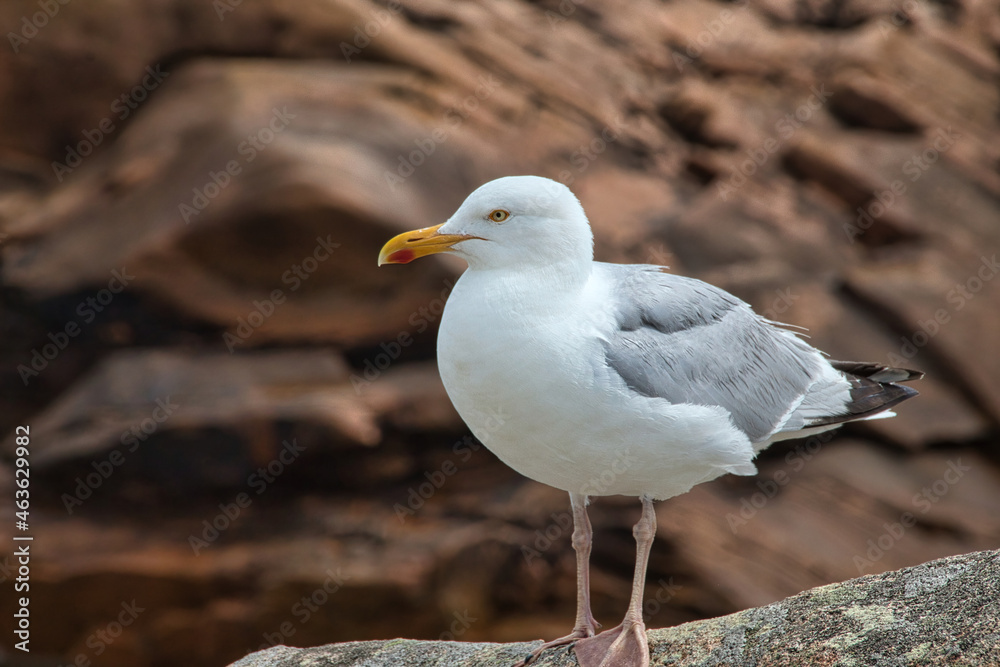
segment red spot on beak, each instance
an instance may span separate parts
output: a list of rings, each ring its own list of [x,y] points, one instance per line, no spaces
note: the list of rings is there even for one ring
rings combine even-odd
[[[399,263],[403,264],[411,262],[415,257],[415,253],[411,250],[407,249],[403,249],[392,253],[387,259],[390,263]]]

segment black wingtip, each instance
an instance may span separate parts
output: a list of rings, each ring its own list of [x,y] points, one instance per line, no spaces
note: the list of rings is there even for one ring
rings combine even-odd
[[[888,383],[905,382],[922,379],[925,375],[922,371],[888,366],[880,364],[864,362],[830,361],[830,365],[846,374],[862,377],[880,383]]]
[[[816,419],[810,422],[808,426],[822,426],[863,419],[885,411],[919,394],[915,389],[895,383],[922,379],[924,372],[891,367],[874,363],[831,361],[831,366],[842,372],[851,385],[851,401],[846,405],[844,413]]]

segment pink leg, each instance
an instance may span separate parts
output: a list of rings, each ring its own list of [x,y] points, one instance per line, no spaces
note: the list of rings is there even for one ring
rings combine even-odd
[[[656,518],[652,500],[647,497],[642,497],[642,515],[633,530],[637,545],[637,554],[632,592],[629,606],[622,624],[591,638],[582,639],[575,644],[574,650],[581,667],[649,667],[650,659],[644,624],[642,618],[642,610],[646,571],[656,528]]]
[[[576,553],[577,567],[577,612],[576,621],[573,631],[568,635],[546,643],[531,653],[514,667],[524,667],[534,662],[544,650],[570,644],[580,639],[594,636],[598,626],[592,614],[590,600],[589,560],[592,546],[592,527],[586,509],[587,499],[584,495],[570,493],[574,522],[574,530],[572,536],[572,544]]]

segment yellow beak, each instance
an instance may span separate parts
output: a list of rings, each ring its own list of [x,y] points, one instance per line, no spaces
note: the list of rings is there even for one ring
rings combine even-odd
[[[444,223],[430,227],[407,232],[395,236],[384,245],[380,252],[378,260],[378,266],[385,264],[403,264],[408,263],[419,257],[446,251],[458,242],[479,237],[459,234],[438,234],[437,231]]]

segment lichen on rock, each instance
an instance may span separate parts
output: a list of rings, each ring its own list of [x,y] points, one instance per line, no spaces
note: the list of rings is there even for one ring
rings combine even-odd
[[[879,666],[886,665],[950,665],[975,666],[1000,664],[1000,551],[986,551],[947,558],[912,567],[812,589],[773,604],[721,617],[648,632],[652,664],[666,666],[791,667],[797,665]],[[247,656],[230,667],[305,667],[311,665],[362,665],[366,667],[401,666],[508,667],[537,645],[532,643],[504,644],[399,640],[353,642],[301,649],[279,646]],[[570,652],[558,649],[545,653],[537,665],[577,665]]]

